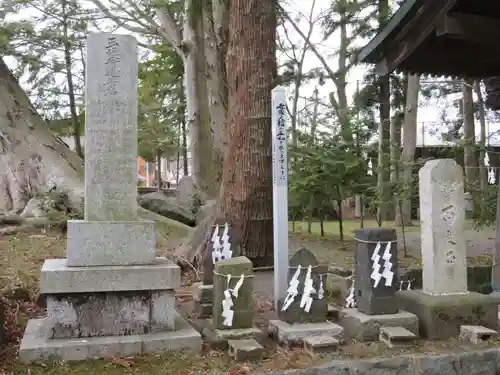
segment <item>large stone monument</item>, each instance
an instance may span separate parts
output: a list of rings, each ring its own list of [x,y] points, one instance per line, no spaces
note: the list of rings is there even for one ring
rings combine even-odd
[[[156,258],[154,222],[139,220],[137,213],[137,126],[138,104],[137,81],[137,40],[131,36],[100,33],[89,35],[87,43],[85,149],[85,220],[68,221],[67,259],[47,259],[42,267],[40,279],[40,292],[47,297],[47,318],[29,320],[20,348],[20,359],[24,362],[49,359],[78,360],[87,358],[130,355],[159,350],[201,350],[201,336],[175,312],[174,288],[180,287],[180,268],[166,258]]]
[[[302,341],[312,336],[323,336],[327,338],[342,341],[344,332],[342,327],[327,320],[327,307],[324,292],[326,278],[327,266],[319,264],[315,256],[310,250],[303,248],[294,254],[289,261],[290,266],[289,270],[287,294],[285,298],[278,301],[279,308],[278,313],[279,320],[270,320],[269,325],[269,332],[283,345],[290,346],[302,344]]]
[[[498,325],[498,304],[492,297],[468,291],[466,265],[467,249],[464,235],[465,215],[463,169],[453,159],[438,159],[427,162],[419,173],[420,214],[421,222],[423,277],[423,290],[409,290],[398,292],[398,299],[402,309],[415,313],[419,317],[420,333],[425,337],[431,339],[445,339],[451,337],[458,337],[461,325],[481,325],[495,330]]]
[[[394,229],[384,228],[370,228],[356,230],[355,235],[356,244],[355,257],[355,276],[353,294],[357,307],[341,310],[340,324],[344,327],[346,336],[359,341],[375,341],[379,340],[380,329],[384,327],[401,327],[415,334],[418,334],[418,319],[414,314],[404,311],[400,311],[395,295],[399,287],[398,272],[398,253],[397,234]]]

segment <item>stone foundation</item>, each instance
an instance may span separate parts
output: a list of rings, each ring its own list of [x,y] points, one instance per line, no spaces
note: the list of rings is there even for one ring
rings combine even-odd
[[[60,294],[51,295],[47,297],[47,304],[48,318],[52,327],[50,338],[78,338],[99,336],[122,335],[144,334],[152,332],[171,330],[175,329],[174,314],[174,305],[175,301],[173,291],[128,291],[124,292],[115,292]]]
[[[458,337],[460,332],[460,326],[465,325],[479,325],[496,330],[498,327],[498,301],[487,295],[471,292],[467,294],[455,295],[445,295],[435,296],[426,294],[420,290],[398,291],[397,296],[401,308],[406,311],[412,312],[418,317],[420,334],[421,336],[430,340],[434,340],[447,339],[453,337]]]
[[[42,268],[40,280],[40,288],[47,301],[47,318],[31,320],[28,325],[20,349],[20,357],[25,362],[40,360],[46,360],[48,356],[64,360],[73,360],[114,355],[129,355],[158,350],[192,349],[196,351],[202,345],[201,335],[182,319],[175,311],[174,289],[180,286],[180,268],[171,261],[164,258],[157,258],[152,265],[84,267],[68,267],[65,259],[54,259],[46,260]],[[181,339],[186,339],[188,343],[176,342]]]
[[[380,328],[385,327],[402,327],[418,335],[418,319],[416,315],[405,311],[401,311],[395,314],[369,315],[361,312],[355,308],[353,309],[343,309],[340,313],[340,317],[339,324],[344,327],[346,337],[353,339],[359,342],[379,341],[379,336]]]

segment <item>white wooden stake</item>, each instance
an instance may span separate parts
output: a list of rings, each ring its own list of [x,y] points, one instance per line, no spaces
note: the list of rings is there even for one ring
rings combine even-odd
[[[278,300],[285,297],[287,290],[287,280],[289,260],[288,237],[288,173],[287,150],[286,127],[286,92],[285,88],[281,86],[277,86],[272,91],[272,137],[273,175],[273,204],[274,258],[274,299],[275,309],[277,312],[278,306]]]

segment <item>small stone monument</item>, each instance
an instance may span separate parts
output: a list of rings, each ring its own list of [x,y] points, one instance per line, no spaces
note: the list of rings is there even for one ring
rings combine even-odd
[[[320,265],[317,260],[316,256],[308,249],[302,248],[291,257],[289,263],[289,268],[287,296],[278,302],[278,316],[280,320],[291,324],[295,323],[322,322],[326,321],[327,309],[327,305],[324,296],[324,292],[326,276],[328,269],[327,265]]]
[[[160,350],[191,350],[197,352],[201,349],[201,336],[175,312],[174,288],[180,287],[180,268],[168,259],[155,257],[156,246],[154,222],[139,220],[137,214],[137,119],[138,111],[137,74],[137,41],[133,36],[99,33],[89,35],[87,43],[85,149],[85,220],[68,221],[67,259],[47,259],[42,267],[40,279],[40,292],[47,297],[47,318],[29,320],[20,348],[20,359],[24,362],[53,359],[66,360],[79,360],[98,357],[125,356]]]
[[[355,272],[352,293],[346,301],[347,308],[342,310],[340,314],[340,324],[344,327],[346,336],[359,341],[377,341],[379,337],[379,331],[381,327],[402,327],[418,335],[418,319],[414,314],[399,310],[395,294],[399,288],[398,277],[398,265],[397,234],[395,229],[381,228],[356,229],[355,236],[356,243],[355,258]]]
[[[338,325],[327,320],[327,305],[324,298],[327,266],[319,264],[315,255],[307,249],[303,248],[294,254],[289,261],[290,265],[286,297],[278,302],[279,309],[278,314],[279,320],[270,320],[269,325],[269,331],[282,345],[302,345],[302,340],[310,336],[322,335],[335,338],[341,341],[343,337],[343,328]]]
[[[396,314],[399,310],[395,296],[395,294],[398,289],[398,265],[397,234],[394,229],[382,228],[372,228],[368,229],[360,229],[355,232],[356,245],[355,256],[355,286],[356,296],[355,298],[359,312],[370,315],[389,314]]]
[[[211,229],[209,242],[203,258],[203,275],[202,282],[193,284],[194,292],[194,304],[199,318],[206,318],[210,316],[212,312],[214,269],[216,263],[222,260],[227,260],[237,256],[239,252],[239,239],[233,227],[225,219],[217,219]]]
[[[260,352],[262,348],[255,338],[260,339],[262,332],[253,326],[254,305],[253,302],[253,264],[247,257],[239,256],[226,260],[220,260],[215,265],[214,277],[212,322],[211,331],[213,342],[218,343],[229,343],[234,349],[239,346],[237,340],[246,340],[245,346],[253,348]]]
[[[429,339],[446,339],[450,337],[458,337],[461,325],[481,325],[491,329],[498,329],[498,303],[490,296],[469,292],[467,286],[466,258],[467,254],[464,233],[465,218],[463,170],[454,160],[450,159],[429,160],[419,172],[420,209],[421,227],[423,275],[423,290],[406,290],[397,293],[400,308],[418,315],[421,335]]]

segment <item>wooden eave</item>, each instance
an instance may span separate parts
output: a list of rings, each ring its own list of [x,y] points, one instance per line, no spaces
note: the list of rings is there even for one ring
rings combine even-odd
[[[406,0],[385,26],[362,50],[358,56],[358,62],[375,64],[377,74],[385,75],[395,71],[428,75],[480,78],[485,77],[500,76],[500,15],[500,1],[496,0]]]

